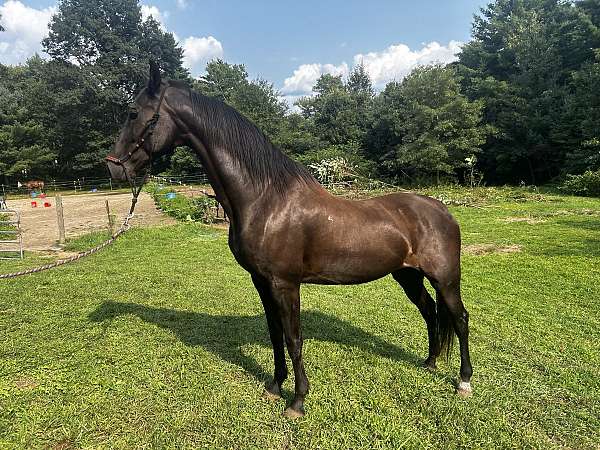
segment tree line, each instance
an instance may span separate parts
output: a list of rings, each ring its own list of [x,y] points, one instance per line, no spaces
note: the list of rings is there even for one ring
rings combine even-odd
[[[395,183],[424,183],[446,180],[466,182],[541,184],[589,170],[600,170],[600,0],[495,0],[473,17],[472,40],[464,45],[454,64],[417,67],[404,79],[388,83],[382,91],[376,92],[364,67],[358,64],[346,78],[325,74],[318,79],[311,95],[300,99],[292,111],[269,81],[250,78],[244,66],[215,59],[207,64],[204,76],[193,79],[183,65],[183,51],[174,38],[151,17],[143,21],[138,0],[61,0],[42,45],[49,58],[32,57],[21,66],[0,65],[0,174],[6,182],[36,178],[67,179],[105,174],[103,159],[112,146],[130,102],[144,84],[149,59],[156,60],[167,77],[186,81],[196,90],[230,104],[252,120],[284,152],[308,165],[338,158],[358,174]],[[171,155],[165,155],[155,164],[154,171],[185,175],[199,170],[199,163],[187,148],[179,148]]]

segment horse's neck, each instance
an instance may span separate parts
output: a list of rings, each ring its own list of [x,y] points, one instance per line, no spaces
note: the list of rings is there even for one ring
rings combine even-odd
[[[254,185],[247,180],[236,162],[232,159],[231,154],[227,149],[216,148],[205,145],[200,133],[193,133],[188,139],[201,161],[217,199],[222,205],[230,220],[237,224],[246,217],[245,210],[246,206],[251,204],[265,194],[258,191]]]
[[[250,209],[256,206],[258,201],[267,203],[275,199],[278,191],[270,188],[262,189],[258,183],[253,183],[243,164],[235,159],[233,149],[223,148],[210,143],[202,137],[215,130],[207,130],[203,128],[208,121],[199,120],[193,113],[191,106],[186,107],[186,101],[181,101],[177,111],[176,119],[180,128],[186,136],[186,140],[196,153],[201,161],[218,200],[224,208],[232,224],[243,227],[243,220],[252,220],[252,215]]]

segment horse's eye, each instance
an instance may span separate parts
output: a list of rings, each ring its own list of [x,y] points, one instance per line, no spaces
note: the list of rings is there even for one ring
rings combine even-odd
[[[129,113],[129,119],[131,120],[135,120],[137,118],[138,114],[139,113],[135,110],[131,110]]]

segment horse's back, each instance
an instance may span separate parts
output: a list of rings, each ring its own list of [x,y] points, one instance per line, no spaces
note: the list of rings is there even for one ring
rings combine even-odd
[[[335,197],[325,197],[311,208],[303,219],[305,232],[303,254],[305,279],[311,282],[322,282],[345,283],[362,282],[378,278],[405,267],[417,266],[416,253],[423,245],[423,241],[439,242],[442,234],[436,230],[458,228],[444,205],[431,198],[414,194],[398,193],[362,200],[352,200]]]
[[[432,226],[454,228],[458,229],[458,224],[445,205],[438,200],[431,197],[419,194],[407,192],[393,193],[382,196],[373,197],[365,201],[375,206],[379,206],[390,212],[410,217],[414,220],[418,221],[420,225]]]

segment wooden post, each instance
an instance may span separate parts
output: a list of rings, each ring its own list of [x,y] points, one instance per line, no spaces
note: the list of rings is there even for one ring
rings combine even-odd
[[[56,195],[55,200],[56,205],[57,217],[59,233],[59,244],[65,244],[65,230],[63,210],[62,199],[61,195]]]
[[[108,228],[111,235],[114,233],[114,219],[110,212],[110,209],[108,199],[105,199],[105,203],[108,220]]]

